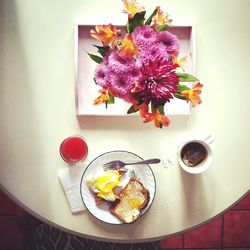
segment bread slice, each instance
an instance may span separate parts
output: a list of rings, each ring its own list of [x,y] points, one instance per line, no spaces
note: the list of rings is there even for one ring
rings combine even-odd
[[[123,188],[119,195],[119,197],[110,208],[110,212],[117,217],[122,221],[126,223],[131,223],[138,219],[141,213],[141,210],[146,207],[149,201],[150,195],[148,189],[145,188],[142,183],[137,180],[136,178],[132,177],[129,181],[127,185]]]

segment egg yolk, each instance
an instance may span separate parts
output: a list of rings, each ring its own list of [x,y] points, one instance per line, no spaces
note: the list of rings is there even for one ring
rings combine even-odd
[[[98,176],[93,180],[93,184],[97,190],[97,196],[106,200],[110,201],[114,201],[117,197],[114,193],[113,190],[116,186],[120,186],[121,185],[120,180],[121,175],[118,171],[114,170],[106,170],[108,171],[104,171],[103,175]]]

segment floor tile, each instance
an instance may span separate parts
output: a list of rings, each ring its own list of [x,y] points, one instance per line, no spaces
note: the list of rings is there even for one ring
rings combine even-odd
[[[242,248],[237,248],[239,247],[235,248],[236,247],[232,248],[224,248],[227,250],[250,250],[250,246],[248,249],[248,247],[244,248],[246,247]]]
[[[0,215],[18,215],[22,213],[24,211],[16,204],[6,195],[1,191],[0,192]]]
[[[250,211],[228,211],[224,216],[224,247],[239,247],[237,248],[244,247],[250,247]]]
[[[178,249],[183,248],[183,235],[178,235],[176,236],[171,237],[161,240],[160,243],[160,248],[163,249]]]
[[[222,217],[218,217],[218,218],[204,225],[199,228],[192,231],[188,233],[184,234],[184,248],[207,248],[213,249],[222,247]]]
[[[249,209],[250,211],[250,192],[249,194],[237,203],[232,209],[235,210],[242,210]]]
[[[15,221],[15,217],[13,216],[0,216],[0,249],[11,250],[24,250],[24,242],[22,234],[20,230]]]

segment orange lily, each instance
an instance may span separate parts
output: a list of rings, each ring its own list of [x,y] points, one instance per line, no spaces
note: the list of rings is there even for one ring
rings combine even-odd
[[[130,19],[134,17],[135,14],[143,11],[144,9],[144,7],[139,5],[136,1],[137,0],[123,0],[124,8],[124,10],[123,11],[128,14],[128,18]]]
[[[162,11],[164,10],[161,10],[160,6],[157,6],[157,11],[156,15],[152,18],[153,23],[153,27],[155,27],[155,28],[161,25],[165,24],[170,26],[171,24],[171,22],[172,20],[168,18],[168,16]]]
[[[173,63],[176,68],[178,68],[178,67],[182,69],[184,72],[188,61],[187,56],[180,57],[176,56],[174,56],[173,59]]]
[[[112,47],[115,47],[116,43],[116,40],[119,34],[120,30],[117,30],[116,27],[111,24],[107,25],[97,25],[95,26],[95,30],[91,30],[90,33],[91,36],[96,39],[101,41],[103,45],[104,46],[108,46],[112,41]]]
[[[121,56],[132,57],[135,55],[137,55],[139,52],[139,47],[135,44],[133,43],[133,39],[131,35],[130,34],[128,35],[122,39],[121,44],[122,44],[120,48],[120,52],[119,50]]]
[[[147,105],[145,104],[140,106],[140,114],[144,119],[143,123],[144,121],[145,123],[149,122],[154,121],[155,126],[157,127],[166,126],[166,127],[170,125],[170,121],[168,117],[160,113],[158,109],[156,107],[153,112],[154,113],[149,113],[148,110],[149,110]]]
[[[180,94],[186,97],[186,100],[191,102],[193,107],[202,102],[200,96],[199,96],[201,93],[202,92],[201,89],[203,86],[200,82],[198,82],[191,88],[193,89],[181,91]]]
[[[104,89],[102,89],[97,92],[101,93],[101,95],[97,97],[94,101],[94,105],[98,105],[104,103],[108,103],[106,102],[110,99],[108,90]]]

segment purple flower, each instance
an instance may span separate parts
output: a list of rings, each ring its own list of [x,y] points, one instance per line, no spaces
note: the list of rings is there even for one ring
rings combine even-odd
[[[131,98],[130,90],[132,86],[138,78],[140,73],[140,69],[139,66],[141,65],[132,58],[124,57],[120,56],[118,51],[113,50],[109,53],[105,55],[103,62],[97,66],[95,73],[95,80],[97,84],[103,87],[108,89],[112,94],[125,100],[125,101],[129,101]]]
[[[142,25],[144,26],[139,26],[134,30],[132,36],[133,34],[133,39],[135,43],[136,44],[143,49],[144,48],[149,46],[156,42],[157,38],[157,36],[158,32],[153,28],[147,25]]]
[[[168,60],[169,56],[166,50],[164,45],[160,43],[155,43],[148,47],[142,50],[141,49],[140,58],[139,56],[141,63],[146,63],[149,61],[164,60]]]
[[[171,33],[167,31],[161,31],[163,32],[159,32],[158,37],[159,41],[166,46],[166,49],[169,54],[178,54],[180,49],[180,46],[179,41],[177,37]]]
[[[122,57],[120,56],[118,51],[113,51],[108,57],[107,61],[108,67],[108,69],[117,74],[119,74],[123,73],[127,71],[129,67],[133,66],[135,62],[133,58],[126,57]]]
[[[129,76],[129,74],[112,74],[114,75],[110,75],[110,77],[108,87],[112,94],[123,99],[124,100],[129,102],[131,99],[131,95],[130,90],[133,85],[135,81],[134,78]]]
[[[107,84],[106,80],[108,72],[108,69],[106,65],[104,64],[106,63],[102,63],[100,64],[96,67],[95,74],[95,80],[97,84],[105,88],[107,88]]]

